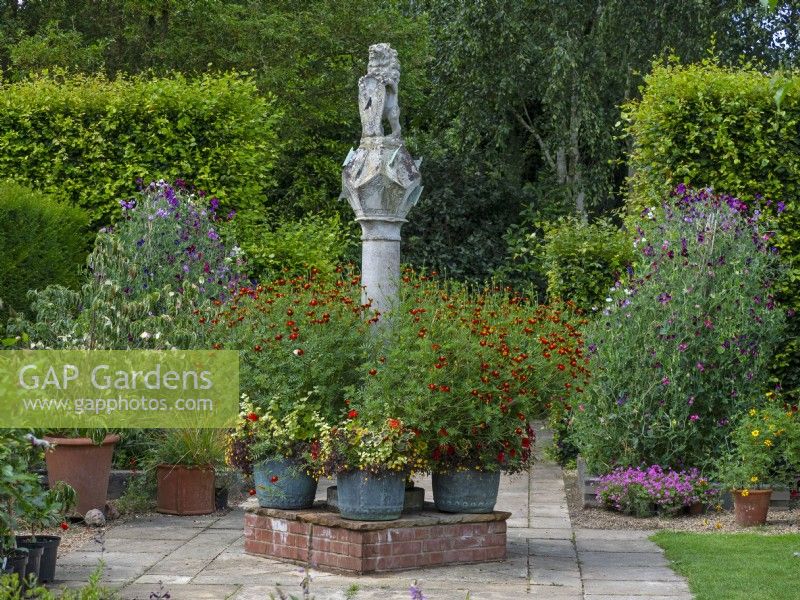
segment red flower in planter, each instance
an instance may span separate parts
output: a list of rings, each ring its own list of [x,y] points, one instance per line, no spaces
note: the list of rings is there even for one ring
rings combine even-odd
[[[279,479],[279,477],[275,475],[274,475],[270,478],[270,482],[273,484],[277,483]]]
[[[259,416],[255,413],[254,412],[250,412],[246,417],[246,419],[252,422],[255,422],[259,420]]]
[[[60,528],[65,531],[69,529],[69,527],[68,523],[64,522],[63,521],[60,525]]]
[[[351,409],[348,413],[347,415],[349,419],[355,419],[358,415],[358,411],[354,410],[356,409]]]
[[[248,492],[250,496],[256,495],[256,490],[252,488]]]

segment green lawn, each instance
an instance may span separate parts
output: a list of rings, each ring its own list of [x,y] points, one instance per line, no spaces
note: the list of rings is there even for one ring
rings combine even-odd
[[[688,579],[691,590],[698,600],[800,600],[800,555],[800,534],[790,534],[770,536],[754,534],[698,534],[678,532],[658,532],[651,539],[663,548],[674,569]]]

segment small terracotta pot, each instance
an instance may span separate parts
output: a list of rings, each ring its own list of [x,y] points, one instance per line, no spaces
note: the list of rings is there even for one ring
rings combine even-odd
[[[90,438],[65,438],[45,437],[46,441],[55,444],[55,450],[46,453],[46,461],[49,486],[53,487],[57,481],[63,481],[75,489],[77,496],[75,512],[81,515],[92,509],[105,509],[114,446],[120,439],[119,435],[111,434],[106,436],[101,445],[95,445]]]
[[[213,466],[158,465],[156,473],[157,477],[157,512],[178,515],[200,515],[213,513],[215,509],[215,472]]]
[[[772,491],[771,489],[758,489],[750,490],[745,496],[742,490],[733,490],[732,493],[734,500],[734,512],[736,524],[746,527],[765,524],[766,522]]]

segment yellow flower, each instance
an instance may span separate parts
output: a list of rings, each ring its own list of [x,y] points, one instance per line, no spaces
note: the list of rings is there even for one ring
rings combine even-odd
[[[749,415],[752,416],[756,416],[757,412],[756,409],[752,408],[749,411]]]
[[[750,479],[752,483],[757,483],[759,478],[756,476],[752,476]]]
[[[714,526],[716,530],[717,529],[721,529],[723,526],[721,522],[717,521]]]
[[[751,435],[754,437],[758,437],[760,435],[760,431],[756,429],[751,431]]]
[[[746,497],[749,496],[749,489],[745,489],[741,491],[741,495],[742,497]]]
[[[771,439],[767,439],[764,441],[764,445],[767,447],[772,447],[773,443]]]

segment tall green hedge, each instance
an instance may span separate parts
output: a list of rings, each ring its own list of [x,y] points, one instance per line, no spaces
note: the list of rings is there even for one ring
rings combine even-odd
[[[51,197],[21,185],[9,182],[0,182],[0,299],[4,305],[0,310],[0,334],[4,331],[6,318],[11,310],[22,312],[28,309],[27,293],[29,289],[41,289],[53,283],[68,287],[77,287],[80,280],[80,271],[86,257],[88,246],[87,233],[88,217],[83,210],[54,201]]]
[[[789,270],[780,285],[786,307],[800,312],[800,73],[766,74],[754,68],[726,68],[707,61],[687,66],[668,64],[657,65],[646,79],[641,100],[627,105],[623,113],[634,145],[630,159],[634,172],[628,206],[634,212],[660,201],[662,195],[681,182],[697,187],[712,186],[716,191],[752,201],[759,193],[772,202],[770,209],[777,214],[778,232],[775,242]],[[782,345],[783,350],[775,360],[775,374],[786,390],[800,391],[800,316],[789,320],[788,336]]]
[[[93,224],[109,221],[118,200],[135,192],[137,179],[149,180],[182,178],[221,198],[224,206],[238,209],[263,205],[265,191],[273,182],[272,168],[277,156],[276,113],[271,100],[259,94],[252,79],[234,73],[190,79],[178,74],[163,79],[142,76],[109,80],[101,76],[36,77],[20,83],[0,84],[0,177],[25,183],[88,210]]]

